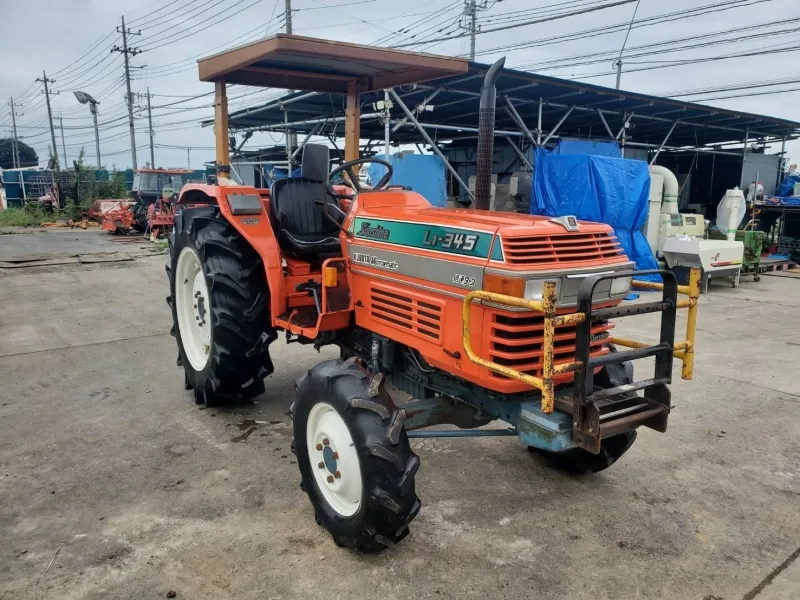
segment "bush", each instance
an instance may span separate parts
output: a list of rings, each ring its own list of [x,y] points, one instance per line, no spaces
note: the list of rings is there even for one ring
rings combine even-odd
[[[11,227],[15,226],[30,227],[35,227],[40,225],[43,220],[43,213],[19,208],[8,208],[0,213],[0,227]]]

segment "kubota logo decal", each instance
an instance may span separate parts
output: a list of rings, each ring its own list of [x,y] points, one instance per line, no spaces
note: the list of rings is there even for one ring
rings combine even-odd
[[[255,225],[260,223],[260,219],[250,218],[245,218],[240,220],[243,225]]]
[[[399,268],[397,261],[389,261],[381,259],[375,256],[361,253],[353,253],[351,260],[352,262],[374,267],[397,271]]]
[[[367,221],[361,223],[361,228],[358,233],[358,235],[382,240],[388,240],[390,235],[390,231],[379,225],[373,228],[371,223]]]

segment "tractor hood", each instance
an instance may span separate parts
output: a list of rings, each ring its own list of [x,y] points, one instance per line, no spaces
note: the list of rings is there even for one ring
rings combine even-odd
[[[391,273],[395,279],[411,278],[420,285],[439,284],[468,290],[483,289],[484,275],[488,273],[531,280],[554,278],[563,280],[561,298],[571,302],[581,280],[589,274],[610,271],[633,270],[633,264],[625,255],[618,240],[609,225],[579,221],[572,217],[553,218],[483,210],[434,208],[415,192],[389,190],[381,192],[359,194],[344,225],[349,234],[345,246],[354,270],[368,268]]]

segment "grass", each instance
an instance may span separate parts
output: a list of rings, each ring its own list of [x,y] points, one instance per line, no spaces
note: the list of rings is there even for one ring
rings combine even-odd
[[[38,211],[34,212],[19,208],[8,208],[0,213],[0,227],[38,227],[45,219],[43,213]]]
[[[85,211],[88,210],[88,206],[80,206],[68,201],[65,207],[57,211],[47,212],[42,209],[39,205],[32,203],[24,208],[20,208],[12,207],[0,212],[0,227],[38,227],[44,222],[51,222],[59,220],[80,219]]]

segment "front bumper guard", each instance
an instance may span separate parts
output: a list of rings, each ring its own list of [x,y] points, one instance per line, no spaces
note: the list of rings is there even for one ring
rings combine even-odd
[[[565,373],[575,372],[572,400],[560,404],[559,408],[573,415],[572,439],[578,446],[595,453],[600,451],[600,440],[643,425],[665,432],[670,405],[670,385],[673,357],[682,361],[682,379],[692,380],[695,345],[695,334],[701,274],[699,269],[692,269],[688,286],[678,285],[672,272],[664,270],[650,270],[634,272],[633,286],[662,291],[662,299],[658,301],[592,310],[593,291],[600,281],[631,276],[630,272],[590,275],[581,282],[576,313],[556,315],[556,282],[545,281],[542,300],[529,300],[483,291],[469,292],[462,305],[464,351],[471,361],[500,374],[525,383],[541,391],[541,412],[551,415],[555,408],[554,378]],[[471,347],[471,305],[476,299],[504,306],[526,309],[544,314],[542,377],[536,377],[482,358]],[[631,350],[590,357],[591,322],[655,312],[662,312],[660,342],[654,345],[618,337],[608,337],[608,342]],[[655,356],[655,377],[606,389],[594,389],[594,374],[596,367]],[[565,325],[576,325],[576,350],[573,362],[554,364],[554,328]],[[685,340],[674,342],[677,308],[688,308]],[[663,283],[645,282],[634,278],[654,274],[660,275]],[[689,298],[677,300],[679,293]],[[642,398],[635,394],[641,390]],[[642,402],[632,402],[632,397]]]

